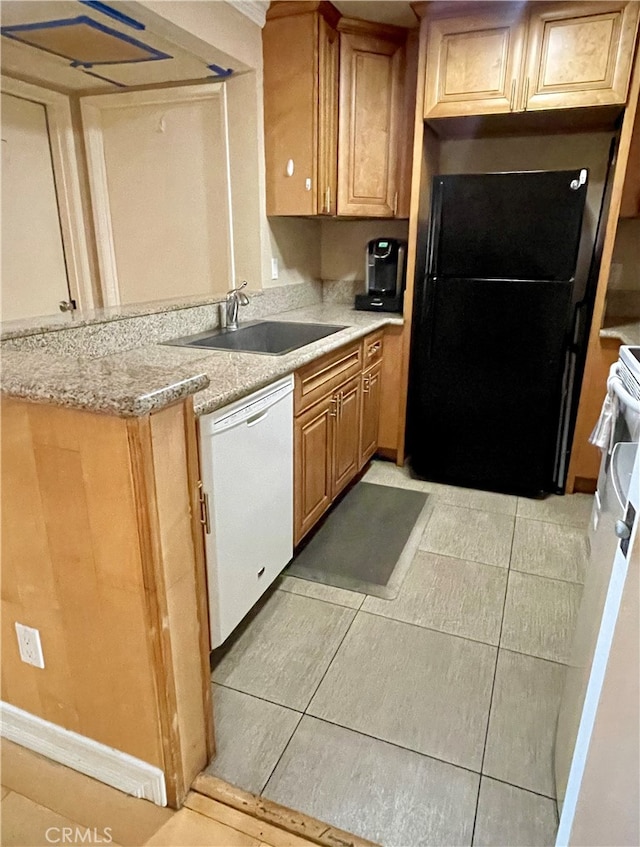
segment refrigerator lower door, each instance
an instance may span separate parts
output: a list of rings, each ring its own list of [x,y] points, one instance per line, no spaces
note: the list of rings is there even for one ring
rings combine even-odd
[[[571,297],[571,283],[565,282],[434,278],[427,281],[423,301],[418,307],[418,321],[413,337],[409,430],[411,458],[415,470],[424,477],[445,483],[534,496],[554,489],[554,467],[561,407],[566,333]]]

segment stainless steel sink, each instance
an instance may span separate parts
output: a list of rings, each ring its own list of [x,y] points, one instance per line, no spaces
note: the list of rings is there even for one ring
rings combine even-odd
[[[172,346],[190,347],[274,355],[283,355],[291,351],[326,337],[347,327],[334,325],[272,321],[258,321],[242,325],[236,330],[222,329],[200,333],[195,335],[178,338],[164,343]]]

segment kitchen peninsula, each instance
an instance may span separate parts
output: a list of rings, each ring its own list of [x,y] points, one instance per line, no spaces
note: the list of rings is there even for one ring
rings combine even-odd
[[[135,789],[155,801],[179,805],[192,781],[214,753],[210,698],[208,617],[200,506],[196,416],[211,412],[381,328],[403,324],[400,316],[355,312],[346,305],[322,304],[317,286],[305,285],[272,290],[252,299],[247,317],[268,316],[277,320],[342,324],[345,328],[327,338],[282,356],[207,351],[163,345],[178,335],[213,327],[218,306],[209,304],[130,315],[104,322],[102,314],[75,315],[73,328],[63,319],[29,329],[6,326],[3,347],[3,486],[12,492],[3,509],[4,585],[11,599],[5,606],[6,644],[16,636],[8,630],[25,616],[40,631],[48,663],[37,672],[7,650],[5,696],[15,707],[134,757],[151,768],[145,787]]]

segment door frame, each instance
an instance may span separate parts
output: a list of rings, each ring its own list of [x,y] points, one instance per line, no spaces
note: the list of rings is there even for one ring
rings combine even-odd
[[[105,307],[121,305],[110,205],[105,153],[101,119],[101,112],[124,107],[194,102],[208,100],[218,100],[225,142],[225,159],[223,166],[226,172],[227,186],[226,194],[229,247],[229,279],[235,280],[231,184],[226,86],[223,82],[207,84],[92,95],[79,97],[90,188],[98,261],[103,299]]]
[[[5,94],[45,106],[60,227],[70,295],[81,309],[93,309],[95,304],[78,170],[78,158],[73,129],[70,100],[67,95],[10,77],[3,74],[0,79],[0,90]]]

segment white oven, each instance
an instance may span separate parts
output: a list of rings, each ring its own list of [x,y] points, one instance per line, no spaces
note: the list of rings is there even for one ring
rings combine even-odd
[[[590,553],[586,568],[584,586],[560,708],[555,745],[555,770],[558,805],[562,810],[565,793],[570,794],[570,772],[574,774],[574,787],[580,783],[577,777],[580,727],[583,734],[589,701],[589,690],[594,688],[594,671],[606,658],[607,633],[614,628],[617,615],[616,604],[625,581],[631,553],[628,549],[640,505],[640,488],[637,481],[639,472],[637,456],[640,433],[640,347],[621,347],[619,362],[612,366],[607,384],[608,399],[603,410],[609,418],[606,431],[599,433],[603,453],[589,531]],[[562,833],[572,812],[568,810],[560,824]]]

